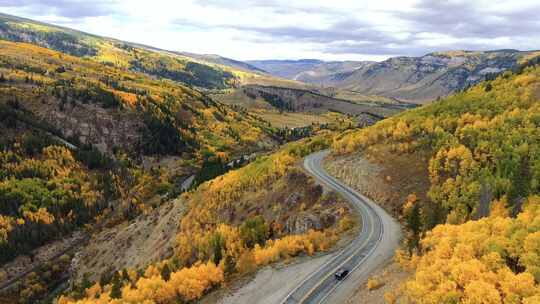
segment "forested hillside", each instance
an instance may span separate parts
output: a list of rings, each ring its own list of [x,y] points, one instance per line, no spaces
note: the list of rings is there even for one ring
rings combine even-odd
[[[308,1],[154,1],[0,0],[0,304],[275,304],[280,303],[459,304],[540,304],[540,42],[539,1],[412,1],[371,3],[367,0],[328,3]]]
[[[145,217],[179,195],[188,174],[194,177],[193,188],[231,169],[227,164],[257,152],[268,150],[283,142],[311,134],[314,129],[279,130],[239,107],[231,107],[215,101],[189,85],[220,89],[225,86],[193,83],[193,79],[181,79],[171,74],[156,78],[153,69],[154,62],[173,69],[177,63],[173,57],[142,48],[133,48],[63,29],[59,30],[38,24],[9,19],[3,21],[0,33],[13,41],[25,40],[32,44],[0,40],[0,114],[2,118],[0,165],[0,232],[1,264],[6,265],[18,256],[27,255],[34,264],[34,249],[81,232],[89,239],[110,227],[118,227]],[[194,300],[225,281],[281,259],[327,249],[337,240],[339,235],[353,226],[345,204],[336,195],[326,195],[295,165],[305,154],[328,145],[328,139],[305,142],[288,147],[274,155],[260,158],[243,169],[231,172],[181,197],[182,207],[176,214],[188,213],[181,221],[174,254],[163,261],[134,269],[101,269],[93,273],[76,273],[81,279],[63,301],[99,297],[108,301],[119,299],[153,299],[146,284],[160,284],[168,294],[164,301]],[[45,263],[36,268],[20,269],[15,266],[0,271],[2,282],[1,300],[31,303],[47,297],[52,290],[67,279],[67,266],[74,255],[66,253],[48,262],[61,264],[64,269]],[[199,72],[202,79],[211,80],[215,73]],[[92,50],[94,43],[105,47]]]
[[[248,151],[258,145],[271,144],[271,128],[263,121],[215,102],[201,93],[179,84],[165,80],[153,80],[144,74],[130,72],[28,44],[0,41],[0,79],[1,101],[10,106],[16,105],[26,111],[30,111],[53,127],[51,131],[77,143],[97,145],[104,153],[119,149],[128,152],[141,152],[145,154],[179,155],[187,153],[201,159],[205,153],[220,153],[231,154]]]
[[[363,130],[350,132],[333,143],[337,154],[361,153],[367,157],[394,154],[383,165],[397,171],[400,158],[415,162],[415,167],[424,168],[424,174],[429,177],[429,185],[425,192],[410,193],[398,213],[407,228],[406,246],[408,250],[401,255],[416,272],[401,290],[400,296],[414,303],[536,303],[540,293],[538,271],[540,264],[536,256],[539,247],[537,242],[538,200],[537,196],[540,192],[540,136],[538,132],[540,125],[540,66],[530,64],[516,73],[506,72],[494,80],[485,82],[436,103],[403,113]],[[408,172],[395,172],[396,176]],[[387,180],[394,180],[391,174]]]
[[[324,194],[321,187],[314,184],[313,180],[295,166],[303,156],[329,146],[328,135],[289,144],[279,151],[268,156],[262,156],[252,163],[201,185],[197,190],[181,196],[188,208],[187,214],[182,218],[177,236],[177,246],[172,257],[143,269],[115,269],[112,273],[104,274],[96,284],[84,280],[70,293],[60,299],[59,303],[141,303],[145,301],[164,303],[188,302],[198,299],[207,292],[229,280],[254,271],[257,267],[302,254],[312,255],[317,251],[326,250],[336,242],[339,235],[351,229],[354,225],[346,205],[337,195],[332,193]]]
[[[159,198],[170,190],[172,185],[170,175],[161,170],[145,171],[122,154],[117,154],[114,160],[88,145],[82,145],[78,148],[73,148],[47,131],[47,124],[42,122],[30,112],[23,110],[20,104],[11,103],[0,105],[0,264],[4,265],[19,255],[30,255],[29,262],[35,263],[33,250],[45,244],[68,238],[75,230],[84,231],[84,227],[98,227],[106,223],[112,224],[133,218],[159,205]],[[70,262],[70,256],[66,254],[59,257],[58,265],[43,264],[34,272],[23,278],[22,284],[14,285],[14,289],[7,291],[2,289],[9,280],[16,279],[21,272],[15,265],[8,267],[12,270],[1,269],[0,274],[2,290],[0,303],[33,303],[47,295],[49,290],[65,279],[65,274]]]
[[[106,207],[103,190],[103,181],[94,174],[90,173],[84,164],[74,153],[43,133],[23,132],[23,136],[8,134],[8,130],[15,131],[2,123],[3,129],[0,133],[2,139],[0,157],[0,263],[5,262],[17,255],[25,253],[34,248],[41,245],[54,238],[64,235],[90,221]],[[9,121],[8,125],[14,124],[14,121]]]
[[[8,15],[0,14],[0,38],[16,42],[27,42],[75,56],[89,58],[100,63],[108,65],[146,73],[150,75],[184,83],[193,86],[206,89],[221,89],[236,86],[244,75],[250,73],[246,70],[230,67],[203,60],[205,57],[193,58],[180,54],[164,51],[149,47],[88,34],[81,32]]]
[[[241,156],[273,147],[282,139],[276,130],[258,118],[214,101],[200,92],[173,81],[153,79],[145,74],[127,70],[28,44],[0,41],[0,114],[2,127],[0,131],[0,206],[0,243],[2,264],[52,241],[59,240],[84,227],[96,227],[121,223],[146,213],[181,192],[181,184],[186,175],[201,171],[200,183],[224,172],[224,168],[212,169],[211,164],[224,164]],[[55,269],[53,278],[48,271],[31,273],[27,283],[15,286],[15,295],[11,294],[9,299],[20,299],[21,303],[33,302],[47,295],[49,289],[63,279],[66,269]],[[172,158],[174,166],[162,167],[155,159]],[[15,278],[17,274],[1,271],[2,281]],[[63,261],[69,264],[69,256]]]
[[[218,103],[197,91],[168,80],[155,80],[142,73],[133,72],[28,44],[0,41],[0,106],[3,125],[0,182],[0,201],[5,208],[1,210],[2,262],[6,262],[18,255],[25,254],[48,242],[60,239],[83,227],[92,232],[142,217],[180,193],[176,172],[159,166],[143,167],[140,161],[141,155],[180,157],[180,169],[194,166],[201,169],[195,185],[226,171],[223,164],[237,156],[270,147],[286,137],[266,123],[247,113]],[[243,169],[231,172],[199,187],[196,191],[182,196],[187,213],[179,225],[176,248],[173,256],[144,268],[126,269],[108,269],[104,272],[79,274],[83,278],[62,301],[94,300],[96,296],[105,302],[123,299],[137,303],[145,299],[161,299],[165,302],[196,299],[223,282],[252,271],[259,266],[298,255],[327,249],[354,224],[348,217],[346,205],[335,195],[327,195],[296,167],[297,162],[308,153],[328,146],[328,139],[316,139],[290,145],[276,154],[261,157]],[[64,272],[57,267],[50,271],[44,266],[24,276],[22,283],[2,293],[3,299],[29,303],[42,299],[65,278]],[[62,265],[68,265],[71,256],[62,255]],[[2,278],[15,279],[15,274],[2,272]]]

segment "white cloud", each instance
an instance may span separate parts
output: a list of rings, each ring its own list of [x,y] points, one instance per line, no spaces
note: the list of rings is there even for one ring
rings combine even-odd
[[[419,55],[433,51],[456,49],[472,49],[514,48],[529,49],[540,48],[540,25],[535,14],[540,6],[538,1],[466,0],[405,0],[401,1],[379,0],[319,0],[305,1],[283,0],[177,0],[106,0],[95,2],[90,6],[87,1],[59,0],[0,0],[0,11],[64,25],[92,33],[174,50],[202,53],[215,53],[237,59],[288,58],[318,58],[328,60],[363,59],[378,60],[397,55]]]

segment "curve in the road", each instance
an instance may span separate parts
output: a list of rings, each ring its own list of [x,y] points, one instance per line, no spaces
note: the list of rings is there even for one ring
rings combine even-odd
[[[353,289],[344,287],[347,278],[351,278],[359,272],[367,272],[374,269],[391,256],[398,244],[400,236],[400,226],[382,208],[325,172],[322,166],[322,160],[328,154],[327,150],[308,155],[304,161],[304,166],[307,171],[316,178],[318,182],[338,192],[351,203],[360,216],[362,223],[362,229],[349,245],[344,248],[334,257],[304,279],[302,283],[295,288],[283,299],[282,303],[317,303],[334,302],[328,298],[346,299]],[[349,269],[350,273],[345,280],[339,281],[334,278],[334,273],[341,268]],[[368,273],[361,273],[360,275],[364,275]]]

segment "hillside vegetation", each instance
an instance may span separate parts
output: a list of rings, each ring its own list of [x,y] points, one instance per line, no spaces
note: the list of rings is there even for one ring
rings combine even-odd
[[[112,227],[131,242],[129,224],[152,225],[155,217],[145,220],[148,215],[169,214],[164,208],[179,208],[168,217],[175,220],[186,214],[177,225],[162,224],[173,231],[179,227],[174,253],[164,250],[147,262],[142,256],[134,269],[114,269],[114,265],[125,265],[122,261],[101,269],[95,264],[87,265],[91,272],[76,275],[80,280],[63,301],[89,300],[142,302],[144,298],[170,303],[197,299],[225,281],[253,271],[259,266],[298,255],[327,249],[338,239],[338,235],[353,226],[344,203],[334,194],[324,195],[318,186],[295,166],[306,153],[328,146],[328,139],[309,140],[288,146],[274,154],[260,157],[245,168],[231,172],[209,183],[204,182],[230,170],[228,163],[274,147],[279,143],[304,137],[324,128],[277,129],[241,108],[225,105],[210,98],[198,88],[219,89],[234,85],[216,72],[229,73],[225,70],[208,71],[212,66],[194,66],[189,78],[182,78],[175,73],[189,66],[174,55],[12,17],[1,17],[0,36],[17,42],[0,40],[0,151],[0,205],[4,206],[0,213],[0,261],[4,266],[18,256],[28,255],[33,265],[11,265],[5,269],[17,269],[16,273],[0,271],[2,284],[15,280],[2,289],[2,300],[9,302],[31,303],[43,300],[69,276],[66,265],[70,264],[73,252],[54,257],[49,263],[34,262],[34,249],[68,237],[75,231],[85,239],[95,241]],[[179,195],[185,177],[194,174],[193,190],[170,203],[163,204]],[[243,72],[235,74],[232,80],[247,79],[251,81],[260,76]],[[158,285],[168,295],[153,294]],[[153,236],[163,238],[169,234],[156,232]],[[196,83],[197,77],[213,83]],[[341,125],[346,120],[338,117],[335,123]],[[85,243],[74,244],[84,251]]]
[[[267,123],[245,113],[241,113],[215,102],[201,93],[179,84],[164,80],[154,80],[143,74],[130,72],[35,46],[29,44],[0,41],[0,79],[1,101],[34,113],[66,138],[85,144],[93,144],[108,152],[118,148],[128,152],[141,152],[147,154],[178,155],[189,153],[202,160],[204,153],[233,153],[245,152],[265,142],[271,144],[271,130]]]
[[[167,174],[158,170],[144,171],[120,154],[116,162],[97,151],[86,146],[78,149],[69,148],[59,139],[23,120],[18,120],[17,113],[0,103],[0,263],[3,265],[18,256],[29,255],[29,262],[34,263],[34,249],[46,244],[69,237],[75,230],[84,233],[85,228],[129,219],[150,209],[159,203],[159,197],[172,188]],[[1,303],[33,303],[47,295],[49,288],[53,288],[64,279],[70,260],[69,255],[63,255],[58,258],[57,264],[44,264],[34,271],[23,277],[22,284],[14,285],[11,289],[3,290],[4,284],[9,280],[17,278],[25,268],[19,269],[16,264],[8,266],[8,271],[0,269],[2,292],[0,299]],[[24,113],[27,121],[39,121],[30,113]]]
[[[150,79],[166,79],[176,82],[185,87],[193,87],[200,91],[214,93],[211,98],[227,103],[231,98],[235,100],[244,85],[280,86],[286,90],[301,89],[306,89],[310,86],[298,82],[274,77],[248,64],[215,55],[204,55],[165,51],[146,46],[88,34],[74,30],[7,15],[0,14],[0,39],[16,42],[24,42],[47,48],[77,57],[90,60],[128,74],[141,73],[148,75]],[[99,98],[110,107],[117,101],[110,96],[106,96],[100,92],[94,92],[94,99]],[[123,129],[128,132],[139,126],[123,125],[114,129]],[[113,86],[117,90],[117,79],[106,80]],[[284,123],[279,122],[276,126],[287,125],[286,118]],[[86,100],[92,96],[82,96]],[[244,96],[239,99],[250,99]],[[173,142],[176,136],[171,136]],[[150,122],[157,128],[157,124]],[[251,107],[245,107],[248,111]],[[178,144],[171,142],[173,146]]]
[[[76,230],[120,223],[146,213],[179,193],[183,176],[204,168],[204,178],[198,178],[202,182],[217,175],[209,164],[224,163],[243,155],[270,148],[282,140],[274,129],[258,118],[214,101],[200,92],[170,80],[156,80],[143,73],[134,72],[29,44],[0,41],[0,192],[0,246],[1,252],[0,263],[4,264],[19,255],[29,254],[39,246],[66,237]],[[20,299],[21,303],[34,302],[42,298],[64,278],[66,269],[55,269],[52,278],[49,271],[31,272],[23,285],[15,285],[10,299]],[[147,156],[151,159],[173,157],[179,162],[174,171],[169,168],[142,161]],[[2,281],[15,278],[18,274],[1,272]],[[65,257],[62,262],[69,265],[69,257]]]
[[[90,232],[102,225],[114,225],[149,213],[177,192],[174,178],[165,170],[157,167],[145,170],[131,157],[140,152],[154,154],[176,154],[191,159],[189,163],[203,162],[201,166],[224,162],[236,154],[256,150],[264,139],[272,142],[273,130],[256,118],[213,101],[196,91],[169,81],[149,79],[145,74],[134,73],[27,44],[0,41],[0,88],[3,92],[0,105],[3,128],[0,200],[5,207],[2,211],[2,261],[7,261],[18,254],[24,254],[48,241],[61,238],[87,224]],[[186,203],[187,213],[181,220],[174,255],[169,259],[153,264],[149,268],[109,270],[99,274],[81,274],[83,279],[69,295],[69,299],[94,301],[93,293],[106,302],[121,298],[136,303],[163,295],[153,294],[154,287],[168,293],[165,302],[196,299],[232,276],[248,273],[263,265],[300,254],[328,249],[338,238],[339,234],[351,228],[355,224],[348,218],[346,205],[334,195],[323,195],[321,188],[296,167],[298,161],[308,153],[329,146],[327,137],[292,144],[269,156],[263,156],[247,166],[206,183],[179,198]],[[17,284],[11,297],[25,304],[42,299],[62,278],[61,271],[54,271],[54,278],[41,271],[29,273],[22,286]],[[90,115],[107,115],[118,120],[134,121],[137,128],[128,129],[134,136],[134,142],[109,141],[112,131],[103,132],[104,124],[99,121],[83,121],[91,131],[94,127],[102,133],[76,133],[89,110],[97,111]],[[176,150],[169,140],[192,133],[192,140],[181,139],[186,149]],[[56,123],[63,120],[74,121],[72,127]],[[51,119],[59,114],[61,119]]]
[[[224,59],[217,61],[213,58],[206,60],[204,56],[200,55],[196,58],[181,54],[166,51],[113,39],[88,34],[74,30],[7,15],[0,14],[0,38],[16,42],[27,42],[75,56],[88,58],[103,64],[146,73],[150,75],[184,83],[188,85],[206,89],[222,89],[235,86],[244,78],[257,78],[259,71],[251,72],[249,66],[243,67],[236,63],[230,66],[225,63],[230,62]],[[217,64],[222,62],[226,64]]]
[[[540,230],[538,224],[540,220],[540,197],[531,195],[523,206],[523,211],[514,218],[508,215],[503,202],[494,203],[495,209],[489,217],[459,225],[448,224],[437,226],[422,239],[421,244],[423,249],[420,257],[415,256],[411,259],[400,260],[405,267],[416,269],[416,273],[396,294],[411,303],[518,303],[531,304],[540,302],[540,267],[539,242]]]
[[[71,29],[8,15],[0,13],[0,39],[16,42],[26,42],[75,56],[89,59],[106,65],[124,69],[135,72],[142,72],[159,79],[167,79],[206,91],[218,91],[237,87],[244,84],[280,85],[278,86],[305,88],[304,84],[295,81],[274,77],[257,68],[246,63],[215,55],[205,55],[168,51],[134,43],[89,34]]]
[[[389,168],[399,168],[396,162],[401,158],[416,162],[416,167],[425,169],[424,174],[429,177],[429,188],[424,192],[411,193],[404,201],[399,215],[407,228],[406,246],[408,250],[403,256],[413,255],[408,262],[417,272],[404,286],[401,295],[410,302],[417,303],[537,303],[539,293],[538,260],[535,255],[539,247],[535,242],[538,200],[540,189],[540,139],[538,131],[540,124],[540,66],[523,67],[516,73],[506,72],[495,80],[488,81],[436,103],[403,113],[366,129],[347,133],[333,144],[337,154],[361,153],[365,155],[391,155],[383,165]],[[425,159],[413,155],[429,155]],[[395,176],[408,172],[395,172]],[[432,229],[436,224],[445,223]]]
[[[252,272],[260,266],[303,254],[313,255],[316,251],[326,250],[336,242],[340,234],[352,228],[355,223],[349,218],[346,204],[333,193],[323,194],[321,187],[314,184],[313,180],[296,167],[297,162],[305,155],[328,146],[329,142],[327,138],[320,137],[289,144],[279,151],[268,156],[262,156],[252,163],[201,185],[197,190],[181,195],[189,211],[181,220],[177,238],[177,246],[172,257],[143,269],[118,269],[108,275],[104,274],[96,284],[83,281],[72,293],[59,299],[59,303],[141,303],[145,301],[164,303],[190,302],[199,298],[212,289],[237,276]]]
[[[0,156],[0,262],[4,262],[19,254],[25,253],[34,248],[45,243],[53,238],[63,235],[88,222],[99,213],[105,206],[98,179],[87,171],[82,163],[76,160],[72,152],[64,147],[55,145],[53,141],[49,143],[29,133],[13,143],[10,149],[4,146]],[[35,144],[42,144],[43,148]]]

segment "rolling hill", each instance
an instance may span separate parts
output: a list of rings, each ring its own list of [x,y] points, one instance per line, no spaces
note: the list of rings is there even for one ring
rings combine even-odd
[[[298,60],[264,60],[243,62],[215,55],[205,55],[167,51],[148,46],[93,35],[70,29],[42,23],[22,18],[0,14],[0,39],[31,43],[80,57],[89,58],[101,63],[183,83],[204,90],[216,91],[233,88],[248,84],[271,86],[290,87],[298,89],[311,89],[315,86],[335,87],[341,90],[350,91],[369,96],[377,95],[415,103],[426,103],[473,85],[485,79],[509,69],[516,68],[520,62],[536,53],[513,50],[501,50],[480,52],[466,51],[457,51],[434,53],[419,57],[395,57],[382,62],[360,62],[356,61],[334,62],[326,62],[312,59]]]
[[[133,72],[28,44],[0,41],[0,71],[4,80],[1,88],[3,92],[1,100],[5,103],[16,101],[23,110],[31,112],[61,133],[63,138],[71,138],[78,142],[95,145],[103,152],[111,153],[119,148],[125,152],[170,155],[178,155],[184,153],[201,155],[202,151],[226,152],[236,145],[242,151],[240,129],[244,135],[254,136],[244,149],[256,142],[263,142],[259,136],[268,136],[266,123],[248,115],[237,112],[212,100],[203,94],[188,87],[166,80],[155,80],[145,74]]]
[[[407,230],[404,249],[396,257],[414,273],[394,297],[410,301],[425,297],[437,302],[465,302],[484,291],[486,298],[510,302],[534,303],[538,296],[540,276],[538,250],[540,139],[540,68],[537,60],[521,66],[536,53],[513,51],[432,53],[418,58],[398,57],[382,62],[262,61],[245,63],[215,55],[202,55],[167,51],[0,14],[0,265],[0,303],[33,302],[46,298],[71,275],[70,288],[60,298],[59,303],[194,302],[212,290],[247,275],[268,264],[329,249],[355,225],[343,199],[315,184],[298,166],[305,155],[334,145],[333,173],[354,185],[355,160],[376,163],[369,187],[386,183],[384,207],[402,221]],[[34,257],[35,248],[62,242],[45,263]],[[418,108],[401,100],[424,102],[456,92],[438,102]],[[313,129],[320,135],[278,147],[283,142],[311,135]],[[338,136],[322,129],[349,130]],[[372,126],[361,130],[352,125]]]
[[[268,72],[262,69],[255,67],[255,66],[245,62],[232,59],[228,58],[215,54],[198,54],[186,52],[176,52],[182,55],[188,57],[198,59],[207,62],[221,65],[235,68],[256,73],[264,73],[268,74]]]
[[[261,99],[272,107],[282,111],[298,112],[323,113],[330,111],[351,115],[368,114],[377,117],[382,118],[391,116],[413,105],[387,102],[386,101],[378,102],[367,100],[355,102],[337,97],[329,96],[318,91],[268,86],[249,85],[242,87],[244,94],[253,100]]]
[[[258,85],[245,85],[231,92],[213,94],[212,98],[224,103],[246,109],[252,113],[261,117],[277,126],[298,127],[305,126],[315,123],[320,123],[343,127],[360,126],[370,125],[379,120],[396,114],[407,109],[415,107],[415,105],[401,102],[382,97],[368,96],[342,90],[298,88]]]
[[[167,51],[153,47],[85,33],[71,29],[4,14],[0,14],[0,39],[18,42],[27,42],[79,57],[88,58],[107,65],[145,73],[156,77],[168,79],[206,90],[216,90],[234,87],[246,81],[252,82],[260,80],[265,82],[288,83],[292,82],[275,79],[257,68],[245,63],[215,55],[204,55]]]
[[[206,92],[233,88],[245,81],[304,85],[293,81],[278,80],[259,71],[248,72],[254,68],[221,58],[194,58],[3,15],[0,25],[0,101],[0,220],[0,303],[33,302],[53,296],[50,292],[68,279],[67,269],[76,251],[85,253],[84,258],[94,259],[94,246],[85,247],[89,238],[102,252],[98,260],[109,264],[83,264],[94,272],[92,279],[103,283],[103,276],[111,274],[112,267],[138,269],[148,266],[161,268],[176,246],[176,235],[193,235],[178,226],[185,211],[204,213],[210,208],[197,209],[213,191],[217,191],[210,204],[220,203],[216,216],[223,217],[222,226],[196,228],[201,246],[224,225],[237,232],[245,221],[264,228],[279,222],[282,228],[272,227],[272,235],[265,232],[262,239],[253,241],[232,256],[236,261],[241,253],[263,255],[252,247],[268,243],[267,250],[274,250],[270,243],[282,238],[306,245],[305,249],[288,249],[286,255],[325,249],[337,238],[345,212],[342,204],[335,205],[320,193],[313,197],[314,184],[289,205],[290,179],[307,177],[294,167],[307,146],[293,146],[275,156],[262,158],[241,173],[261,178],[259,187],[252,188],[252,178],[238,180],[238,173],[233,173],[225,190],[218,180],[215,187],[205,186],[196,193],[196,199],[177,199],[180,193],[228,171],[253,161],[255,154],[274,149],[290,137],[257,116],[210,98]],[[170,266],[182,273],[200,265],[189,256],[183,256],[183,265]],[[238,206],[238,219],[226,218],[229,204],[237,203],[230,195],[245,202]],[[295,227],[306,223],[318,229],[329,228],[325,233],[300,230]],[[270,212],[279,194],[284,214]],[[213,60],[243,66],[243,70],[209,62]],[[246,271],[240,263],[230,271],[246,272],[260,264],[254,264]],[[332,214],[321,214],[320,203],[329,205]],[[205,220],[200,213],[185,219],[196,222]],[[137,230],[126,229],[127,223],[137,223]],[[116,238],[110,243],[110,231],[115,231]],[[321,143],[307,141],[318,150]],[[144,237],[152,230],[152,241]],[[127,254],[123,257],[118,256],[119,249]],[[250,222],[253,216],[264,220]],[[137,244],[147,248],[143,254]],[[83,278],[81,291],[87,287]],[[254,194],[261,200],[250,200]],[[153,229],[158,221],[160,230]],[[137,259],[128,256],[135,252]],[[297,232],[305,235],[290,236]]]

